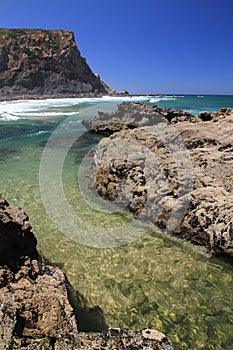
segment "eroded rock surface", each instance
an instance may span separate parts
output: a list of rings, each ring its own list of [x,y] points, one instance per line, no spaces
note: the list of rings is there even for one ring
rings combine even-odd
[[[113,135],[101,140],[94,156],[93,179],[95,187],[102,196],[128,208],[141,220],[149,220],[173,234],[191,241],[196,244],[204,245],[208,251],[215,254],[224,253],[233,256],[233,221],[232,217],[233,203],[233,109],[222,109],[215,113],[202,113],[200,117],[183,112],[164,109],[141,103],[126,103],[119,106],[117,112],[110,114],[101,114],[92,121],[84,121],[84,125],[96,132],[106,132]]]
[[[93,132],[101,133],[110,135],[115,132],[125,129],[133,129],[137,127],[151,126],[163,121],[163,117],[170,122],[175,123],[180,121],[184,121],[197,122],[202,120],[196,116],[184,111],[173,110],[166,108],[160,108],[155,105],[151,105],[139,102],[135,103],[130,103],[126,102],[119,105],[117,111],[110,113],[99,112],[95,118],[91,119],[87,119],[82,121],[83,125],[89,130]]]
[[[1,285],[0,294],[1,307],[0,316],[0,320],[1,340],[4,345],[4,349],[10,348],[11,344],[21,344],[25,343],[26,338],[47,338],[48,343],[55,343],[57,339],[77,331],[77,327],[74,315],[73,310],[68,301],[65,276],[60,269],[44,265],[35,260],[26,260],[17,273],[13,273],[7,268],[0,270],[1,275],[0,280]]]
[[[59,268],[48,266],[38,261],[38,254],[36,248],[36,238],[32,232],[28,217],[23,210],[15,206],[10,206],[7,201],[0,197],[0,236],[1,240],[0,251],[0,349],[22,349],[34,339],[35,344],[47,343],[49,344],[56,343],[56,340],[63,336],[77,332],[77,326],[73,310],[68,300],[66,279],[63,273]]]
[[[173,350],[173,347],[170,342],[163,333],[157,331],[152,329],[146,329],[142,331],[129,331],[121,329],[115,329],[111,328],[104,334],[95,334],[91,333],[87,334],[81,333],[79,335],[78,345],[76,349],[94,349],[99,350],[120,349],[145,350]]]

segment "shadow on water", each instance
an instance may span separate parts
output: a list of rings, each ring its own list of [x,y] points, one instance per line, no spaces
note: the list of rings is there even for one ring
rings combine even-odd
[[[68,281],[68,294],[69,300],[74,310],[75,315],[78,326],[79,331],[88,332],[86,331],[101,332],[108,330],[108,326],[106,323],[102,309],[98,305],[90,308],[87,304],[87,302],[84,297],[80,294],[78,290],[74,290],[70,283]]]
[[[89,307],[87,301],[84,296],[80,294],[78,290],[75,290],[69,281],[66,276],[67,283],[68,297],[70,303],[74,311],[75,316],[79,331],[88,332],[92,331],[93,332],[103,332],[107,330],[108,326],[105,320],[103,310],[97,305],[93,307]],[[58,263],[54,264],[42,255],[38,258],[45,264],[56,267],[59,267],[63,272],[64,264],[62,263]]]
[[[233,268],[233,256],[230,256],[222,254],[222,255],[213,256],[209,258],[210,262],[211,262],[218,265],[219,264],[223,265],[229,268]]]

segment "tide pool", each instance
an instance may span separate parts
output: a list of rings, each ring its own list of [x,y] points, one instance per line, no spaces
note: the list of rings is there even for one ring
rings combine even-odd
[[[0,103],[0,167],[1,193],[11,204],[22,207],[28,214],[38,241],[38,249],[45,259],[53,264],[61,266],[73,288],[79,292],[88,307],[98,306],[103,312],[104,319],[109,326],[139,329],[143,327],[153,327],[165,333],[172,341],[176,349],[233,349],[233,296],[231,291],[233,284],[233,269],[231,261],[220,258],[210,258],[202,249],[168,236],[154,227],[139,234],[139,238],[126,245],[116,247],[96,248],[82,244],[70,238],[64,232],[60,232],[45,210],[41,197],[41,189],[39,184],[41,160],[47,141],[52,135],[56,137],[50,149],[63,151],[67,144],[67,139],[72,138],[72,146],[68,149],[62,171],[62,182],[64,194],[75,215],[92,227],[98,227],[104,230],[110,227],[121,228],[124,224],[126,237],[130,236],[126,225],[132,221],[132,216],[125,211],[110,213],[90,206],[80,191],[78,181],[79,166],[84,155],[98,143],[99,137],[86,132],[81,123],[82,118],[93,117],[98,110],[110,111],[116,109],[117,104],[126,99],[73,99],[5,102]],[[164,97],[135,97],[132,101],[136,100],[171,108],[195,110],[215,110],[221,107],[233,107],[232,97],[162,96]],[[59,134],[55,134],[57,129],[64,122],[64,127]],[[58,197],[54,202],[54,211],[59,202]],[[48,180],[53,182],[53,173]],[[76,134],[81,135],[75,140]]]

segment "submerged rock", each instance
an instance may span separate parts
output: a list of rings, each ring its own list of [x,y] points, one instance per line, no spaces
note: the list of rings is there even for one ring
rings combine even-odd
[[[120,208],[127,207],[141,220],[149,220],[162,228],[179,237],[184,238],[196,244],[204,245],[208,251],[217,254],[233,255],[233,221],[232,217],[233,203],[233,109],[222,109],[215,113],[211,113],[211,117],[191,115],[189,113],[159,108],[155,106],[141,103],[125,103],[120,105],[115,113],[109,114],[99,114],[94,120],[82,122],[90,129],[99,133],[106,132],[113,135],[101,140],[95,153],[92,179],[96,190],[104,197],[118,203]]]
[[[101,81],[98,74],[94,74],[86,62],[86,59],[82,57],[76,45],[73,32],[62,30],[22,29],[0,29],[0,100],[34,98],[69,97],[97,96],[115,94],[105,83]]]
[[[129,331],[118,329],[110,329],[103,333],[83,333],[78,331],[77,321],[72,308],[68,299],[67,282],[65,275],[59,268],[46,265],[38,260],[38,254],[36,248],[36,238],[32,232],[28,217],[23,210],[17,207],[11,206],[0,196],[0,235],[1,239],[0,252],[0,350],[9,350],[26,349],[31,350],[42,349],[46,350],[85,349],[94,349],[98,350],[118,348],[123,349],[139,349],[170,350],[174,349],[164,334],[154,330],[147,330],[140,332]]]

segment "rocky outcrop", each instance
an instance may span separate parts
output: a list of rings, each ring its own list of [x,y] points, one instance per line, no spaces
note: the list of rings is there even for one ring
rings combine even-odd
[[[109,88],[106,84],[101,81],[98,74],[94,74],[88,65],[85,58],[81,56],[75,42],[73,33],[68,31],[60,30],[10,29],[0,29],[0,100],[30,98],[63,97],[72,97],[95,96],[107,95],[116,93]]]
[[[27,256],[34,260],[38,258],[36,247],[36,237],[32,234],[28,216],[26,214],[23,210],[19,208],[14,206],[10,206],[8,202],[0,197],[0,238],[1,242],[0,247],[0,265],[2,266],[7,265],[11,270],[16,271],[20,268],[22,261],[21,262],[22,257]]]
[[[38,256],[36,248],[36,239],[31,230],[31,226],[24,211],[17,207],[10,206],[5,200],[0,197],[0,236],[1,240],[0,253],[0,350],[14,350],[23,349],[34,350],[38,349],[55,350],[94,349],[98,350],[118,348],[124,349],[173,350],[172,345],[164,334],[152,329],[146,329],[140,332],[136,332],[117,329],[109,329],[104,333],[83,333],[78,331],[77,323],[73,309],[68,301],[67,282],[66,277],[59,268],[46,265],[38,260]]]
[[[79,335],[79,339],[77,345],[77,349],[91,349],[102,350],[117,349],[121,349],[144,350],[142,349],[151,350],[173,350],[173,347],[170,342],[163,333],[157,331],[153,329],[145,329],[142,331],[129,331],[116,328],[111,328],[104,334],[95,334],[91,333],[87,334],[81,333]]]
[[[202,113],[200,117],[182,112],[163,109],[141,103],[139,104],[123,104],[118,107],[118,111],[110,115],[101,114],[91,122],[84,121],[84,125],[94,131],[111,133],[118,130],[109,137],[101,140],[95,153],[92,179],[94,183],[94,188],[104,197],[118,204],[120,208],[125,207],[130,209],[138,219],[153,222],[162,228],[179,237],[184,238],[196,244],[204,245],[208,251],[217,254],[223,254],[233,255],[233,221],[232,217],[233,203],[233,109],[222,109],[213,114]]]
[[[1,307],[0,312],[0,337],[2,345],[2,349],[20,349],[27,344],[39,344],[50,345],[55,344],[60,337],[72,337],[72,333],[77,332],[77,327],[72,307],[70,306],[67,295],[65,276],[60,269],[44,265],[35,260],[26,259],[16,274],[5,267],[0,270],[0,281],[1,285],[0,294]]]
[[[139,102],[135,103],[128,103],[126,102],[119,105],[117,111],[111,113],[99,112],[97,116],[92,119],[87,119],[82,121],[83,124],[89,131],[109,135],[115,132],[119,131],[123,129],[133,129],[137,127],[141,127],[154,125],[160,122],[162,116],[167,120],[172,123],[176,123],[182,121],[198,122],[202,120],[196,116],[184,111],[174,110],[166,108],[160,108],[155,105],[151,105]]]
[[[24,211],[17,207],[8,205],[8,202],[0,197],[0,236],[1,240],[0,253],[0,349],[13,349],[30,348],[35,349],[43,345],[44,349],[48,349],[62,337],[68,336],[72,338],[72,334],[77,332],[77,327],[76,322],[72,308],[69,303],[67,293],[67,282],[65,276],[59,268],[48,266],[38,261],[38,254],[36,248],[36,238],[32,232],[28,217]]]

